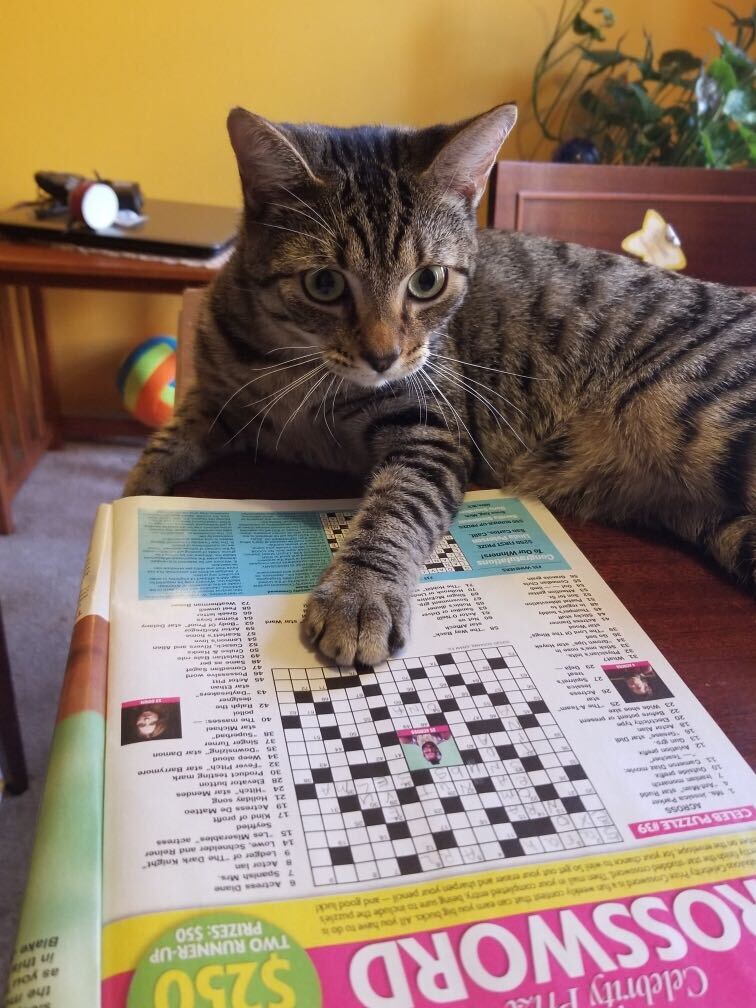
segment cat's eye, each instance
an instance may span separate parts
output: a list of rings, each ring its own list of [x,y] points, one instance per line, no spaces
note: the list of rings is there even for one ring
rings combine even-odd
[[[346,282],[344,277],[339,271],[328,268],[322,268],[307,271],[303,276],[302,281],[304,289],[308,296],[317,302],[326,303],[334,302],[342,296],[346,288]]]
[[[445,267],[433,265],[423,267],[415,272],[410,278],[408,284],[409,293],[415,298],[423,300],[428,300],[437,296],[444,290],[447,280],[447,271]]]

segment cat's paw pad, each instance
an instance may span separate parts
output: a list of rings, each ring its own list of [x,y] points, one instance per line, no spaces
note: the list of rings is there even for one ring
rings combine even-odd
[[[369,571],[338,563],[331,567],[308,601],[302,627],[306,643],[341,665],[373,665],[385,660],[405,643],[409,630],[410,605],[409,594],[405,595],[395,586]]]

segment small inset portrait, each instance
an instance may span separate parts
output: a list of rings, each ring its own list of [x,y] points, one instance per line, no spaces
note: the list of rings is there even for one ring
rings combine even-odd
[[[410,770],[429,769],[461,765],[463,761],[456,744],[451,735],[451,729],[447,726],[427,727],[397,730],[397,734]]]
[[[672,697],[672,693],[663,682],[651,664],[646,661],[634,661],[601,665],[602,669],[609,678],[625,703],[633,703],[660,700]]]
[[[175,697],[136,700],[123,703],[121,710],[121,746],[139,742],[148,742],[182,738],[181,725],[180,699]]]

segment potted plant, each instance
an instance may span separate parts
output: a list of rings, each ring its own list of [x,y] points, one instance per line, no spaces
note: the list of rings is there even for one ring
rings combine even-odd
[[[535,67],[532,85],[532,109],[544,141],[553,144],[553,162],[501,162],[494,176],[489,222],[495,226],[528,230],[619,252],[624,236],[639,228],[647,209],[656,209],[680,235],[688,262],[688,273],[710,279],[756,287],[756,174],[749,170],[756,166],[756,65],[751,55],[756,37],[756,10],[744,17],[716,3],[729,16],[731,40],[714,31],[718,53],[708,61],[680,48],[656,54],[649,32],[640,55],[626,50],[622,37],[612,45],[606,40],[616,21],[607,7],[588,7],[590,0],[564,1],[550,37]]]

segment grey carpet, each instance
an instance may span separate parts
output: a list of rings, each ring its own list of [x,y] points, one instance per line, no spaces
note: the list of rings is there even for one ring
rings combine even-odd
[[[16,531],[9,537],[0,537],[0,596],[31,784],[29,790],[21,796],[4,796],[0,806],[0,1004],[4,997],[10,952],[13,947],[44,778],[83,564],[97,503],[118,497],[126,474],[138,456],[138,448],[129,446],[72,444],[43,458],[19,492],[13,506]]]

